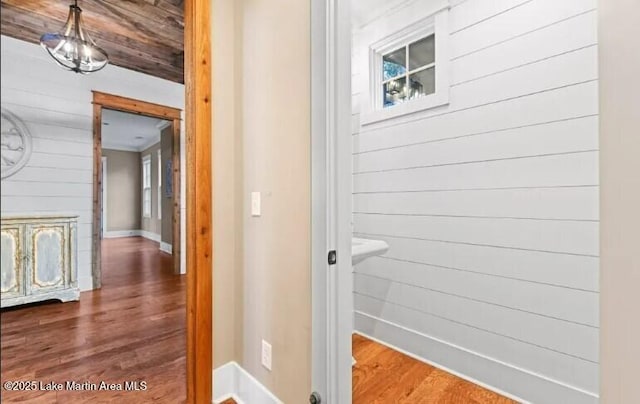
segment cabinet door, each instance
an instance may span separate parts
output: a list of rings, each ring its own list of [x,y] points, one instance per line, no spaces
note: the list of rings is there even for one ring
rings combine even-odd
[[[23,234],[21,225],[3,225],[0,232],[1,262],[1,273],[0,290],[2,299],[23,296],[25,293],[24,278]]]
[[[60,224],[52,223],[50,224],[31,224],[27,226],[27,241],[30,253],[27,269],[30,294],[35,294],[42,293],[53,290],[65,288],[68,283],[68,250],[67,241],[68,225],[63,223]]]

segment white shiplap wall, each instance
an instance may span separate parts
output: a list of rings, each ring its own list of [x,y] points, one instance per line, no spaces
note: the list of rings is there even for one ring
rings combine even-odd
[[[429,7],[430,0],[415,0],[394,9],[353,31],[353,187],[354,231],[357,236],[386,240],[391,247],[384,256],[369,259],[356,267],[354,286],[355,330],[520,399],[537,403],[597,403],[599,315],[598,308],[598,121],[596,0],[474,0],[452,1],[449,15],[450,37],[450,102],[447,106],[365,126],[359,124],[360,105],[368,88],[368,47],[383,25],[388,31],[402,26],[402,22],[424,17],[419,11]]]
[[[144,100],[184,109],[184,86],[179,84],[114,66],[108,66],[102,71],[86,76],[62,70],[39,46],[3,36],[1,40],[1,106],[11,111],[25,122],[33,137],[33,154],[27,165],[15,175],[1,181],[1,215],[71,213],[79,216],[78,237],[78,276],[80,288],[85,290],[93,288],[91,277],[92,179],[93,140],[92,135],[92,90],[100,91]]]

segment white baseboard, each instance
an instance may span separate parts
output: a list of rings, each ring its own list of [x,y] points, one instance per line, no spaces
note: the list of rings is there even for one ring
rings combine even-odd
[[[549,402],[549,398],[553,396],[553,402],[595,404],[599,402],[598,395],[544,376],[469,350],[362,312],[356,311],[358,328],[354,332],[413,358],[438,368],[521,403],[540,402]]]
[[[141,236],[141,234],[142,230],[120,230],[118,231],[108,231],[104,234],[103,238],[111,238],[132,237]]]
[[[143,230],[140,230],[140,235],[143,237],[156,242],[160,243],[161,239],[161,236],[162,235]]]
[[[160,251],[164,252],[168,254],[172,254],[172,244],[164,242],[161,241],[160,244],[160,248],[159,246]]]
[[[161,236],[162,235],[143,230],[140,229],[136,230],[127,230],[109,231],[105,232],[103,238],[111,238],[132,237],[143,237],[156,242],[161,242]]]
[[[231,398],[238,404],[283,404],[280,400],[255,378],[235,362],[231,361],[215,369],[213,375],[213,391],[214,403],[217,404]]]

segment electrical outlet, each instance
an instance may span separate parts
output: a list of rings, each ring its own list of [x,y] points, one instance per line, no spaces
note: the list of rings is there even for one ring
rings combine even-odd
[[[254,216],[261,216],[261,196],[260,192],[252,192],[251,195],[251,215]]]
[[[264,340],[262,340],[261,358],[261,362],[264,367],[271,371],[272,367],[272,347],[269,343]]]

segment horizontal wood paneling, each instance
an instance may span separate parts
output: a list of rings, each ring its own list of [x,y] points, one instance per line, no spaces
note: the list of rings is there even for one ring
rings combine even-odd
[[[353,157],[353,168],[355,173],[395,170],[406,168],[502,159],[517,157],[564,153],[580,150],[594,150],[598,148],[597,116],[585,117],[526,127],[457,138],[450,141],[430,142],[357,154]]]
[[[459,111],[452,104],[450,112],[439,112],[425,117],[417,116],[411,120],[394,124],[385,122],[377,126],[364,128],[354,139],[354,151],[362,152],[399,146],[439,139],[446,139],[461,136],[503,130],[597,114],[597,82],[591,81],[557,89],[506,100]]]
[[[596,10],[594,10],[548,26],[542,29],[514,38],[478,52],[457,58],[451,62],[452,81],[453,85],[486,76],[529,63],[542,60],[596,44],[597,40],[596,30],[597,18]],[[482,5],[482,2],[475,1],[473,3]],[[538,46],[542,42],[546,46]]]
[[[91,159],[83,155],[74,155],[58,154],[43,152],[34,152],[30,160],[32,167],[45,168],[77,169],[85,169],[88,163]],[[52,138],[48,140],[55,142]]]
[[[352,122],[354,235],[387,241],[390,250],[383,256],[369,259],[355,267],[355,329],[532,402],[596,403],[598,390],[599,264],[599,179],[597,38],[595,0],[501,0],[491,1],[469,0],[453,3],[449,16],[451,59],[448,64],[451,80],[449,105],[362,126],[359,113],[363,100],[368,99],[368,39],[381,35],[382,25],[394,29],[401,26],[399,20],[420,18],[425,4],[414,1],[386,16],[383,24],[372,23],[354,33]]]
[[[586,82],[597,78],[597,49],[594,45],[539,61],[527,64],[476,80],[471,81],[452,87],[450,94],[450,101],[458,110],[522,96],[524,94],[532,94],[576,83]]]
[[[489,2],[477,1],[470,1],[462,7],[459,7],[460,3],[467,1],[463,0],[458,2],[450,1],[451,6],[450,21],[450,31],[454,33],[469,27],[473,25],[478,24],[499,14],[504,13],[515,8],[523,5],[532,0],[494,0]]]
[[[41,182],[43,181],[57,183],[75,183],[88,184],[92,182],[92,174],[91,170],[86,168],[80,169],[57,168],[54,170],[50,168],[46,168],[32,167],[28,165],[15,175],[15,181],[28,182]]]
[[[538,283],[526,282],[510,278],[492,276],[466,271],[459,271],[413,262],[386,259],[377,257],[366,261],[357,267],[357,273],[375,277],[393,282],[405,284],[475,300],[512,308],[533,313],[597,327],[598,321],[598,292],[578,290]],[[576,346],[572,340],[571,346],[563,346],[561,351],[570,353],[595,361],[597,355],[593,345],[583,350],[577,347],[579,354],[572,348]]]
[[[375,192],[396,192],[459,189],[523,187],[548,187],[586,185],[598,185],[598,151],[590,151],[502,160],[467,163],[402,170],[355,174],[354,179],[354,193]]]
[[[455,321],[516,339],[590,360],[598,355],[574,355],[578,353],[583,353],[597,345],[598,328],[569,322],[494,304],[478,301],[470,305],[471,299],[356,273],[354,277],[355,291],[356,295],[364,295],[390,303],[407,307]],[[569,352],[559,351],[567,348]]]
[[[535,0],[497,15],[492,18],[481,23],[471,26],[452,35],[451,40],[451,55],[454,59],[463,55],[481,50],[485,48],[535,30],[540,29],[563,20],[595,9],[597,4],[596,0],[564,0],[560,2],[556,0]]]
[[[502,335],[480,328],[463,324],[407,307],[394,304],[384,304],[384,301],[362,295],[357,295],[355,301],[356,317],[364,315],[382,319],[433,337],[446,341],[455,345],[466,347],[477,353],[489,356],[501,361],[541,374],[545,374],[569,384],[597,384],[597,364],[589,361],[560,353],[551,349]]]
[[[410,215],[502,217],[540,219],[581,220],[598,221],[598,186],[585,186],[584,187],[524,188],[423,192],[365,193],[353,194],[353,212],[358,213],[368,213]],[[592,203],[584,203],[585,199]],[[475,203],[468,203],[471,199]]]
[[[2,215],[21,214],[78,214],[78,274],[80,287],[86,289],[92,287],[91,274],[92,179],[93,154],[91,90],[101,90],[180,108],[184,106],[184,86],[112,66],[95,75],[83,76],[64,71],[55,65],[42,49],[36,46],[2,36],[2,106],[24,120],[32,136],[33,153],[27,165],[15,175],[3,180],[0,192]]]
[[[598,291],[599,270],[597,257],[563,254],[489,246],[474,245],[439,241],[424,240],[355,233],[361,237],[373,237],[386,241],[389,245],[389,251],[383,256],[389,259],[426,264],[453,270],[465,271],[532,282],[566,287],[594,292]],[[389,263],[391,273],[394,263]]]
[[[31,107],[35,109],[51,111],[61,111],[53,106],[63,103],[65,104],[63,113],[90,117],[92,113],[92,106],[86,104],[83,100],[79,100],[68,95],[65,96],[66,91],[59,94],[49,94],[37,93],[39,97],[34,97],[34,92],[31,91],[11,88],[6,88],[2,94],[3,100],[14,104]]]
[[[354,225],[358,233],[385,235],[420,239],[505,247],[538,251],[545,251],[592,256],[597,256],[599,243],[598,222],[544,220],[529,220],[502,218],[448,217],[401,215],[359,214],[354,214]]]
[[[0,202],[8,207],[2,209],[3,213],[16,212],[22,212],[41,211],[46,208],[49,211],[60,211],[64,210],[68,211],[85,210],[91,208],[91,199],[85,196],[78,197],[56,196],[34,197],[16,197],[4,196],[4,192]],[[21,181],[21,186],[26,187],[27,185]]]
[[[17,115],[24,121],[28,123],[38,123],[43,125],[54,126],[65,128],[79,129],[89,132],[90,129],[87,124],[87,118],[90,122],[90,115],[83,115],[68,113],[63,111],[31,107],[27,105],[16,104],[10,101],[3,101],[2,105],[9,109]],[[31,93],[34,98],[41,95],[37,93]],[[64,104],[64,101],[59,101],[59,104]]]

